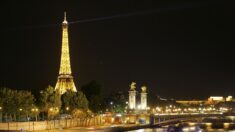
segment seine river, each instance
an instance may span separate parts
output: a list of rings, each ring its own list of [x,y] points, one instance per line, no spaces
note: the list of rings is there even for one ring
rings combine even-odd
[[[152,128],[142,129],[131,131],[128,132],[235,132],[235,129],[231,129],[217,128],[203,128],[197,129],[194,127],[184,127],[180,129],[170,130],[166,127],[162,128]]]
[[[131,131],[128,132],[235,132],[235,117],[233,116],[234,117],[212,118],[204,119],[200,122],[188,122],[166,126],[159,128],[152,128],[142,129]]]

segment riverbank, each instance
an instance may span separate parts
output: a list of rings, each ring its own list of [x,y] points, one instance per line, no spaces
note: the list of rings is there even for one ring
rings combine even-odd
[[[152,127],[148,124],[144,125],[132,124],[123,124],[119,125],[107,125],[101,126],[85,127],[77,127],[65,129],[59,129],[61,130],[57,129],[52,131],[51,130],[47,132],[55,132],[60,131],[73,132],[77,131],[82,132],[87,132],[85,131],[94,132],[92,131],[98,132],[96,131],[101,132],[113,132],[128,131],[142,129]],[[43,131],[39,131],[37,132],[41,132]]]

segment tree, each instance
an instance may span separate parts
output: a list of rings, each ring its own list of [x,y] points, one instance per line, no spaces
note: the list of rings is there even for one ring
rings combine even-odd
[[[126,105],[125,103],[118,103],[120,104],[116,104],[114,110],[116,113],[124,113]]]
[[[35,101],[34,97],[31,93],[31,92],[26,91],[22,90],[14,90],[7,88],[1,88],[0,91],[0,99],[2,103],[1,102],[2,111],[5,115],[5,120],[13,120],[13,117],[11,116],[14,116],[14,120],[16,120],[17,116],[24,116],[28,117],[31,113],[31,109],[34,105],[34,101]],[[9,117],[11,118],[8,118]]]
[[[101,92],[101,85],[95,81],[94,80],[89,83],[85,85],[81,88],[82,91],[86,96],[89,102],[89,107],[93,112],[97,112],[101,110],[101,99],[102,101]]]
[[[31,92],[20,90],[22,91],[16,91],[16,96],[14,98],[15,105],[17,108],[17,114],[20,116],[24,116],[29,117],[32,113],[32,111],[31,111],[33,107],[35,107],[34,103],[35,101],[34,97],[31,93]]]
[[[3,113],[5,113],[7,117],[7,114],[14,114],[16,110],[16,105],[15,107],[13,98],[15,95],[14,91],[8,88],[2,88],[0,92],[0,97],[3,103],[2,105]]]
[[[74,92],[70,90],[67,91],[63,94],[61,98],[62,102],[62,109],[65,113],[66,112],[72,113],[74,110],[79,109],[88,109],[88,101],[85,95],[80,91]]]
[[[47,88],[41,91],[40,92],[39,100],[38,102],[38,106],[39,106],[41,111],[43,114],[43,119],[44,117],[44,113],[48,114],[47,115],[47,118],[50,119],[54,117],[54,116],[58,114],[61,106],[61,99],[60,99],[61,97],[59,91],[55,91],[53,87],[52,86],[48,86]]]

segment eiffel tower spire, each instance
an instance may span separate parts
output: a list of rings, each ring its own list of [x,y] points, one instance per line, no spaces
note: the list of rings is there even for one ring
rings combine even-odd
[[[68,90],[77,91],[74,83],[72,74],[71,69],[70,60],[69,49],[68,32],[68,23],[66,19],[66,11],[64,14],[64,20],[62,24],[62,42],[61,57],[59,73],[58,79],[55,88],[55,90],[59,90],[61,94],[62,94]]]

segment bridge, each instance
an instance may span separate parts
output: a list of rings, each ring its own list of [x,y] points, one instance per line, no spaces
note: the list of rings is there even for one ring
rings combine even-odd
[[[19,130],[23,127],[26,132],[26,130],[30,131],[39,130],[39,128],[45,130],[54,130],[59,132],[61,128],[62,129],[65,129],[69,131],[67,132],[76,130],[79,131],[92,131],[90,130],[101,131],[127,131],[140,129],[149,128],[156,128],[172,124],[180,123],[182,122],[199,121],[204,117],[208,117],[223,116],[220,114],[156,114],[154,115],[147,115],[152,118],[149,118],[150,121],[146,124],[127,124],[111,125],[97,124],[97,123],[100,119],[97,118],[97,120],[93,120],[89,121],[94,125],[86,125],[84,127],[84,123],[86,124],[87,122],[82,122],[82,121],[78,119],[58,120],[47,121],[29,122],[18,122],[4,123],[0,123],[0,131],[2,130],[6,130],[10,131]]]
[[[136,124],[120,126],[115,126],[108,129],[111,131],[116,131],[114,132],[123,131],[128,131],[141,129],[150,128],[156,128],[168,125],[180,123],[184,122],[197,121],[195,122],[201,121],[202,118],[209,117],[218,117],[223,115],[221,114],[216,113],[214,114],[180,114],[182,115],[176,114],[167,114],[151,115],[153,117],[150,117],[150,123],[148,124],[140,124],[136,125]]]

